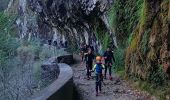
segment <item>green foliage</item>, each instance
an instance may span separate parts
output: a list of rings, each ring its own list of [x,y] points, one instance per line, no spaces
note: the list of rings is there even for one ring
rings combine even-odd
[[[120,40],[120,37],[122,40],[123,36],[125,36],[127,32],[126,33],[125,19],[124,20],[125,12],[125,8],[124,10],[125,3],[123,2],[120,1],[122,0],[116,0],[114,3],[113,7],[111,9],[108,14],[109,16],[109,22],[112,28],[113,27],[114,27],[117,34],[116,34]]]
[[[12,24],[14,20],[13,21],[12,17],[10,17],[4,14],[5,13],[0,13],[0,55],[1,61],[0,59],[0,64],[5,63],[6,60],[14,55],[15,55],[16,51],[16,50],[19,45],[17,42],[19,42],[14,38],[12,37],[8,34],[10,31],[11,22]]]
[[[116,26],[116,21],[117,17],[116,14],[116,10],[115,6],[112,6],[110,10],[108,12],[108,17],[109,25],[112,27],[116,27],[115,24]],[[115,5],[116,5],[116,4],[115,3]]]
[[[40,73],[41,69],[42,61],[38,61],[34,63],[33,67],[33,71],[35,79],[37,80],[41,79],[41,71]]]
[[[120,71],[124,71],[124,65],[125,67],[124,63],[125,64],[124,60],[125,58],[124,59],[125,53],[125,49],[123,48],[117,48],[114,52],[114,54],[115,62],[113,66],[114,66],[113,69],[114,67],[114,71],[123,73]]]
[[[68,52],[74,53],[78,53],[79,51],[79,49],[76,43],[75,42],[71,42],[70,44],[69,42],[68,48]]]
[[[170,100],[166,98],[168,97],[166,96],[170,96],[169,93],[170,95],[170,90],[169,85],[165,86],[156,86],[152,84],[145,81],[139,80],[136,81],[132,80],[131,79],[132,83],[131,81],[133,87],[135,87],[137,89],[144,91],[146,91],[150,94],[156,97],[156,99],[161,100]]]
[[[41,40],[37,38],[33,38],[29,41],[25,40],[27,41],[22,40],[22,45],[29,45],[32,50],[34,55],[36,56],[34,57],[38,57],[38,59],[41,51],[42,51],[42,47],[40,42]]]
[[[95,28],[94,32],[97,39],[101,44],[102,46],[101,54],[102,53],[106,50],[108,46],[110,46],[111,39],[110,38],[109,34],[105,32],[98,28]]]
[[[102,47],[103,51],[105,51],[109,45],[110,41],[110,36],[107,34],[105,34],[105,37],[100,41],[102,41],[102,45],[103,49]]]
[[[140,22],[141,26],[145,24],[146,20],[146,17],[147,5],[144,0],[139,7],[138,15],[139,15]]]
[[[149,81],[155,86],[161,86],[165,85],[165,84],[167,81],[167,74],[163,71],[163,67],[160,65],[159,65],[157,70],[155,69],[150,73],[149,77]]]
[[[124,1],[120,0],[116,0],[113,5],[113,6],[108,13],[109,25],[115,29],[116,35],[118,39],[118,43],[120,47],[125,47],[123,48],[118,48],[118,49],[114,51],[115,55],[116,62],[114,66],[115,71],[123,76],[124,72],[124,52],[126,48],[126,46],[130,45],[130,47],[128,50],[131,54],[127,55],[129,56],[138,55],[131,52],[134,50],[139,51],[134,53],[140,53],[142,58],[146,58],[147,55],[149,57],[147,58],[157,58],[157,54],[156,52],[160,50],[153,51],[151,49],[149,53],[148,54],[149,48],[149,38],[151,30],[147,28],[152,26],[147,26],[147,16],[149,12],[147,1],[148,2],[150,3],[150,1],[140,0],[126,0]],[[161,65],[153,64],[158,59],[152,59],[155,61],[153,62],[145,62],[145,61],[141,63],[151,63],[152,65],[152,70],[148,73],[150,73],[147,78],[149,77],[148,81],[143,82],[137,74],[131,74],[130,78],[133,78],[133,82],[135,79],[137,83],[138,82],[139,87],[143,90],[148,91],[152,94],[155,94],[160,97],[162,96],[164,98],[163,100],[167,99],[166,98],[165,91],[164,89],[170,85],[166,86],[168,82],[167,81],[167,76],[165,72],[163,70]],[[170,89],[165,89],[168,91],[170,91]],[[163,6],[165,5],[160,5]],[[129,58],[131,57],[126,57]],[[166,92],[169,93],[170,93],[170,92]]]
[[[146,55],[148,51],[149,48],[148,45],[149,40],[148,42],[149,38],[149,34],[151,30],[150,29],[144,33],[141,43],[142,44],[142,48],[140,49],[142,49],[142,53]]]
[[[8,33],[13,32],[10,30],[14,27],[11,26],[14,24],[16,17],[15,15],[7,15],[3,12],[0,12],[0,32],[4,32],[10,34]]]
[[[17,54],[20,59],[21,62],[26,63],[26,62],[31,60],[34,59],[34,53],[31,45],[27,46],[20,46],[17,50],[18,53]]]
[[[128,46],[132,41],[133,33],[131,34],[130,35],[127,40]]]
[[[128,0],[124,1],[120,0],[116,0],[111,8],[108,13],[108,17],[110,26],[113,27],[114,27],[118,40],[119,45],[126,45],[127,43],[127,39],[132,33],[134,29],[137,25],[140,19],[140,18],[144,18],[142,17],[141,16],[141,12],[142,12],[141,8],[142,10],[144,0],[135,0],[137,1]]]

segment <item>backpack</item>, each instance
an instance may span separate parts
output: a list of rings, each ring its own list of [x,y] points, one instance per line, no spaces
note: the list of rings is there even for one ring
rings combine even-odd
[[[103,70],[102,65],[103,64],[96,64],[96,73],[99,74],[97,73],[102,73],[102,68]]]

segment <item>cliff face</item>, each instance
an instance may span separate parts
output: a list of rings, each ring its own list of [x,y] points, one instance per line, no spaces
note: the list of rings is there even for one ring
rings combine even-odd
[[[146,80],[153,81],[157,82],[157,81],[153,79],[160,78],[158,79],[165,78],[160,75],[159,71],[163,68],[165,72],[170,73],[169,71],[170,65],[170,2],[166,0],[159,0],[157,1],[153,0],[144,0],[143,4],[142,5],[142,11],[141,15],[139,19],[139,22],[136,27],[133,31],[129,47],[127,48],[126,57],[126,72],[127,76],[136,76]]]
[[[30,0],[29,3],[32,10],[38,13],[39,26],[42,27],[46,25],[52,29],[54,33],[53,40],[56,40],[59,44],[59,41],[66,41],[64,40],[71,41],[68,43],[74,43],[72,44],[75,48],[81,42],[86,42],[87,44],[91,44],[96,47],[96,48],[101,49],[101,43],[97,38],[95,32],[96,28],[100,27],[102,31],[107,32],[108,35],[113,37],[113,35],[112,31],[109,26],[108,21],[106,17],[106,12],[112,3],[112,0],[56,0],[44,0],[40,1],[36,0]],[[116,39],[112,38],[112,42]],[[46,34],[46,33],[41,32],[41,33]]]
[[[113,31],[109,26],[107,18],[106,12],[110,7],[113,2],[112,0],[27,0],[11,0],[8,7],[7,12],[14,12],[18,14],[19,16],[17,22],[17,24],[19,28],[19,34],[20,38],[26,38],[30,40],[31,37],[37,37],[45,39],[50,39],[57,42],[59,46],[60,41],[64,42],[67,41],[72,47],[76,47],[82,42],[84,42],[88,44],[92,44],[96,49],[97,50],[101,50],[102,44],[103,44],[99,38],[97,36],[101,34],[112,38],[110,40],[110,43],[115,43],[116,47],[116,39],[112,31]],[[101,32],[99,34],[99,31],[103,31]]]

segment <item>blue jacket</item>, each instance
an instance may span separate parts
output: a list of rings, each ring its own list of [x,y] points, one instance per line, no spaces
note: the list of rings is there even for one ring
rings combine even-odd
[[[101,63],[96,63],[93,68],[93,72],[94,70],[96,74],[102,74],[102,70],[106,67]]]

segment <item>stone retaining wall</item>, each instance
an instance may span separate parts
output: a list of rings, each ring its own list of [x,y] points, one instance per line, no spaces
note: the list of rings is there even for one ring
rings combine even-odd
[[[57,57],[58,63],[64,63],[69,64],[69,65],[74,63],[73,56],[71,53],[70,55],[66,55]]]
[[[66,64],[62,63],[59,63],[61,64],[57,64],[59,65],[60,73],[57,80],[55,80],[52,84],[45,88],[41,91],[30,98],[30,100],[73,100],[73,84],[74,86],[73,81],[73,72],[70,66]]]

